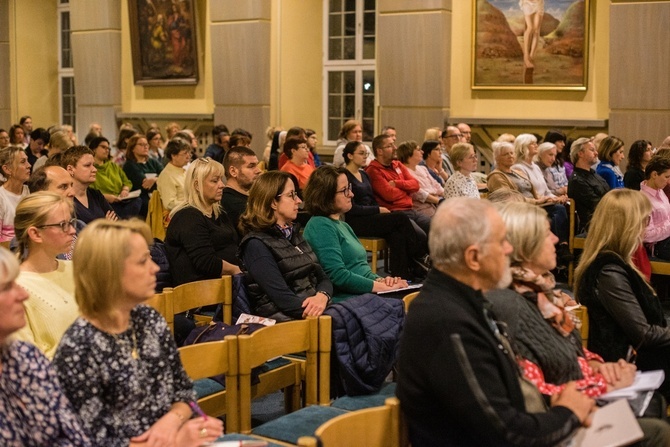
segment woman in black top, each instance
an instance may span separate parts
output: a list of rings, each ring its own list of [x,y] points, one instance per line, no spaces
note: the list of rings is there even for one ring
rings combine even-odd
[[[389,245],[390,251],[390,269],[393,276],[411,279],[415,279],[415,265],[413,258],[425,264],[422,260],[427,254],[427,241],[425,237],[420,237],[414,229],[408,217],[401,213],[391,213],[387,208],[379,206],[375,199],[369,177],[363,169],[368,156],[366,146],[359,142],[354,141],[346,144],[343,150],[343,156],[346,161],[346,175],[352,187],[353,194],[351,210],[345,214],[345,220],[359,238],[372,237],[385,239]]]
[[[640,185],[645,179],[645,168],[651,159],[653,155],[651,142],[646,140],[637,140],[631,145],[628,156],[628,166],[624,178],[624,186],[629,189],[640,190]]]
[[[223,275],[232,275],[240,273],[236,256],[238,241],[238,235],[226,213],[219,207],[223,189],[223,165],[209,158],[202,158],[194,161],[187,171],[184,186],[185,201],[171,212],[171,220],[166,232],[165,243],[172,276],[175,285],[199,280],[219,278]]]

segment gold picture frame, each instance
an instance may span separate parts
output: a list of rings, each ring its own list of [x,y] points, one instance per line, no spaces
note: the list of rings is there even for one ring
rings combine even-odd
[[[472,73],[472,90],[558,90],[587,91],[588,67],[590,0],[473,0]]]
[[[135,85],[193,85],[198,83],[198,59],[196,26],[197,16],[193,0],[156,1],[146,0],[128,0],[129,19],[134,79]]]

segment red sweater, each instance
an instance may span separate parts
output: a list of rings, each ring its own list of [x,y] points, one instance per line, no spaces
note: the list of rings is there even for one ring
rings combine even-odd
[[[374,159],[365,170],[370,179],[374,195],[379,205],[387,208],[392,211],[399,210],[407,210],[412,209],[413,203],[411,194],[418,191],[420,187],[418,182],[401,162],[393,160],[390,166],[385,166]],[[395,181],[395,187],[390,186],[389,181]]]

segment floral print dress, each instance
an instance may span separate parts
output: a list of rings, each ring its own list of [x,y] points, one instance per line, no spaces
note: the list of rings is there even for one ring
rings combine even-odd
[[[83,318],[78,318],[64,335],[54,358],[54,365],[65,393],[80,416],[85,429],[93,439],[95,445],[102,445],[106,447],[127,446],[130,438],[142,434],[171,409],[172,404],[179,402],[189,402],[196,399],[192,383],[183,368],[178,351],[166,322],[154,309],[140,304],[132,311],[129,329],[117,336],[101,331]]]
[[[19,341],[0,347],[0,356],[2,363],[2,370],[0,374],[0,444],[4,447],[81,447],[92,445],[83,430],[78,417],[59,387],[56,375],[45,356],[34,345]]]

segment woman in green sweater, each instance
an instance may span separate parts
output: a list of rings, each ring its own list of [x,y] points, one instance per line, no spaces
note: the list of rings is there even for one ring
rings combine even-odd
[[[316,254],[321,265],[330,278],[334,286],[333,302],[338,302],[353,296],[362,294],[389,291],[407,287],[407,281],[397,277],[381,277],[373,273],[368,263],[366,251],[349,225],[340,218],[351,208],[353,194],[344,170],[328,166],[322,166],[313,172],[304,191],[305,207],[313,216],[305,227],[304,236]]]
[[[120,166],[113,162],[110,158],[110,144],[107,138],[100,136],[92,139],[89,144],[89,148],[94,152],[94,164],[97,170],[96,179],[90,187],[101,192],[119,217],[125,219],[138,216],[142,203],[140,197],[128,198],[132,183]]]

